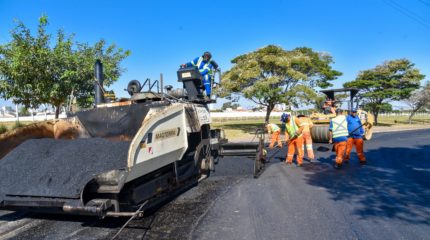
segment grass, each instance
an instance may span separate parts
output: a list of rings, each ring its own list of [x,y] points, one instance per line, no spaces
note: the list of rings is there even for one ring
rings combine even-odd
[[[7,130],[8,132],[8,129],[5,125],[1,124],[0,125],[0,134],[5,133]]]
[[[408,116],[383,116],[378,118],[378,126],[389,126],[407,124],[409,125]],[[430,116],[416,116],[412,118],[412,125],[423,125],[430,124]]]
[[[0,125],[0,134],[1,134],[9,130],[12,130],[22,126],[28,125],[29,124],[33,122],[29,121],[20,121],[19,123],[15,121],[10,121],[12,122],[1,122]]]

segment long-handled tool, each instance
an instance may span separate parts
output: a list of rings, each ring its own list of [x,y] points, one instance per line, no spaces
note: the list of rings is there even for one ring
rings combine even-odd
[[[266,162],[270,161],[270,159],[274,157],[281,149],[282,151],[282,148],[278,148],[272,155],[271,153],[271,156],[267,158]],[[287,141],[285,142],[285,146],[288,146],[290,142],[298,137],[298,135],[297,135],[295,136],[294,136]]]

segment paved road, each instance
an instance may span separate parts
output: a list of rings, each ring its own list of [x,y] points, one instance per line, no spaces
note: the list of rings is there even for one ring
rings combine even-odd
[[[306,164],[303,168],[288,166],[278,161],[273,162],[257,181],[244,181],[232,188],[229,192],[219,199],[193,233],[194,239],[368,239],[429,239],[430,229],[430,130],[395,133],[380,133],[365,147],[369,165],[360,168],[355,153],[351,163],[340,170],[333,170],[332,165],[333,161],[330,152],[320,155],[317,163]]]
[[[354,153],[351,164],[340,170],[332,169],[333,157],[330,152],[320,153],[318,161],[305,164],[303,168],[288,166],[279,161],[285,156],[285,150],[279,152],[267,167],[259,179],[252,179],[252,161],[242,158],[232,158],[221,160],[216,173],[209,179],[183,194],[153,214],[143,219],[134,221],[120,234],[119,239],[364,239],[429,239],[430,229],[430,130],[393,133],[376,133],[374,139],[365,147],[369,165],[360,168]],[[90,218],[31,214],[23,212],[0,212],[0,239],[110,239],[126,221],[122,219],[106,219],[102,220]]]

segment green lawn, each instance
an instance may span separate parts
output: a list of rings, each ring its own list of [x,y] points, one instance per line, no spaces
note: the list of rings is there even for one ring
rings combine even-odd
[[[408,116],[381,116],[383,117],[379,117],[378,121],[380,126],[389,126],[401,124],[409,124],[408,120]],[[415,125],[423,125],[430,124],[430,116],[416,116],[412,118],[412,124]]]

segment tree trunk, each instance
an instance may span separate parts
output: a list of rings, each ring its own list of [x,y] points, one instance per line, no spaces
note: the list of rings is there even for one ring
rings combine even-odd
[[[408,120],[409,124],[412,124],[412,119],[415,114],[417,111],[417,109],[413,109],[411,112],[411,114],[409,116]]]
[[[59,117],[60,109],[61,105],[57,105],[59,106],[55,106],[55,119],[58,119]]]
[[[379,111],[373,111],[375,123],[375,126],[379,125],[378,124],[378,117]]]
[[[265,122],[269,122],[271,112],[274,108],[274,104],[270,103],[269,103],[267,107],[265,119]]]

